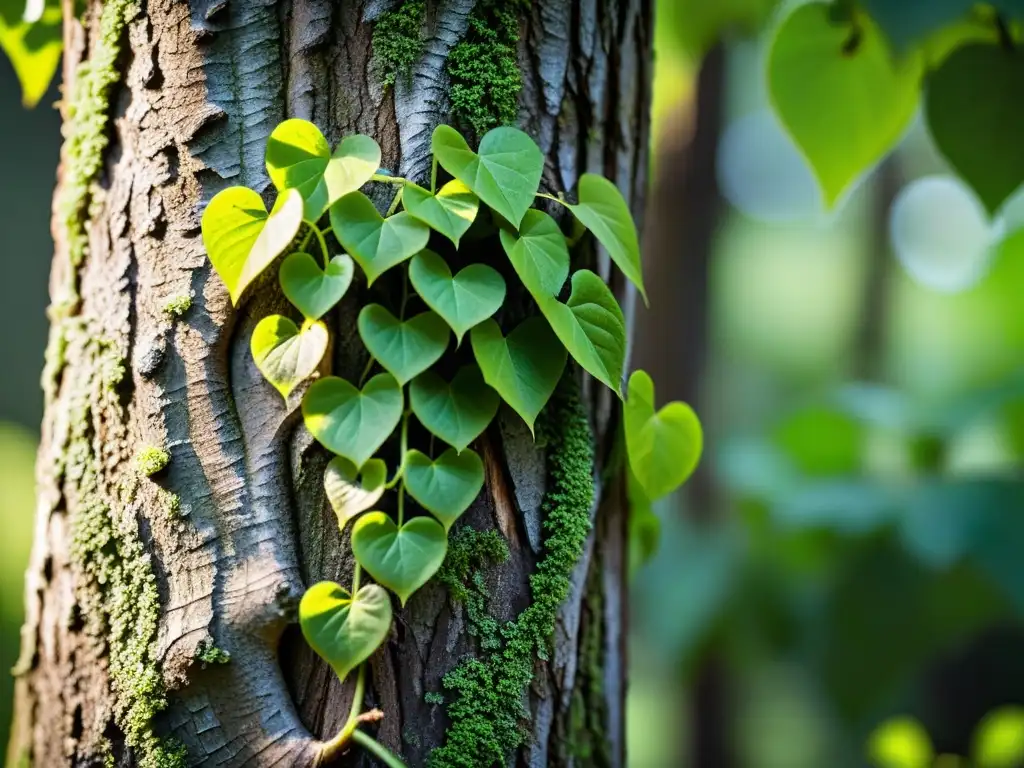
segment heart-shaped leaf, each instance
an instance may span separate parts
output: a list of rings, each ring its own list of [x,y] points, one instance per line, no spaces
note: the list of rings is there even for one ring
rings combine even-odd
[[[481,141],[478,153],[473,152],[459,133],[449,126],[441,125],[435,129],[432,139],[432,151],[439,164],[476,194],[480,199],[517,228],[531,205],[538,190],[544,166],[544,157],[534,141],[526,134],[518,129],[506,126],[496,128],[488,132]]]
[[[921,56],[894,57],[878,28],[866,14],[856,13],[856,20],[840,20],[829,3],[809,3],[795,8],[780,25],[771,44],[767,67],[770,98],[779,118],[815,172],[829,207],[833,206],[856,178],[875,164],[896,144],[916,112],[921,71]]]
[[[393,520],[382,512],[371,512],[358,519],[354,525],[351,536],[352,551],[357,561],[375,580],[395,593],[404,606],[410,596],[430,579],[443,563],[447,550],[447,535],[445,529],[434,519],[426,517],[413,518],[398,529]]]
[[[474,328],[470,336],[474,354],[484,379],[524,420],[533,432],[535,419],[552,395],[565,367],[567,352],[544,318],[532,317],[520,324],[507,338],[503,336],[497,322],[487,320]]]
[[[415,257],[410,265],[409,276],[413,286],[425,303],[446,321],[455,333],[458,345],[469,329],[491,316],[500,308],[505,298],[506,290],[505,282],[497,271],[485,264],[472,264],[462,269],[453,277],[449,267],[441,257],[429,250],[424,250]]]
[[[703,440],[700,422],[690,407],[682,402],[672,402],[655,413],[654,385],[649,375],[642,371],[635,371],[630,378],[627,398],[624,408],[624,419],[628,460],[634,475],[649,499],[653,501],[666,495],[681,485],[694,471],[701,455]]]
[[[462,181],[455,179],[442,187],[435,196],[425,189],[410,182],[404,186],[402,200],[405,210],[451,240],[457,248],[462,237],[469,229],[475,220],[479,206],[479,198]]]
[[[426,311],[406,321],[400,321],[381,305],[371,304],[362,309],[358,318],[359,333],[366,347],[374,358],[396,378],[399,384],[403,385],[427,369],[442,356],[448,344],[449,328],[441,317],[434,312]]]
[[[390,629],[392,618],[391,601],[385,590],[374,584],[364,586],[353,596],[339,584],[325,581],[313,585],[304,593],[299,606],[299,619],[302,633],[310,647],[333,668],[340,681],[344,681],[350,672],[368,659],[385,640]]]
[[[370,180],[380,165],[381,151],[376,142],[368,136],[356,135],[345,137],[332,155],[327,141],[315,125],[302,119],[289,119],[279,124],[268,139],[266,154],[266,164],[269,176],[278,190],[297,189],[305,200],[304,215],[309,222],[316,222],[333,203],[345,195],[357,190]]]
[[[391,434],[401,419],[403,408],[403,394],[398,382],[389,374],[379,374],[370,379],[361,391],[347,381],[338,377],[325,377],[312,384],[303,399],[302,410],[306,427],[315,438],[329,450],[348,459],[361,468]]]
[[[251,351],[256,365],[263,375],[286,399],[295,388],[316,371],[328,347],[329,335],[327,328],[320,322],[305,323],[301,331],[292,320],[280,315],[271,315],[261,320],[256,327],[251,338]]]
[[[336,455],[329,463],[325,471],[324,482],[325,491],[338,520],[339,528],[343,530],[348,521],[374,506],[384,493],[387,473],[386,465],[383,460],[375,458],[368,460],[360,471],[350,460]]]
[[[484,484],[484,468],[482,460],[474,451],[466,449],[460,453],[453,449],[448,449],[433,461],[426,455],[416,450],[410,450],[406,457],[404,480],[406,490],[420,505],[439,519],[447,532],[477,497]]]
[[[502,230],[500,236],[502,244],[516,272],[526,288],[538,302],[547,297],[558,296],[569,274],[570,256],[565,237],[554,219],[546,213],[531,209],[525,216],[518,235]]]
[[[291,254],[282,262],[279,272],[279,279],[283,292],[288,299],[307,319],[316,320],[323,316],[341,300],[351,283],[354,271],[353,262],[347,254],[340,254],[333,257],[325,270],[321,268],[315,258],[307,253],[300,252]]]
[[[303,203],[301,195],[295,190],[287,190],[279,196],[272,212],[268,215],[262,199],[256,192],[244,187],[231,187],[220,192],[211,200],[203,214],[201,226],[203,241],[213,266],[227,287],[232,301],[236,305],[247,286],[288,247],[297,234],[302,223]]]
[[[446,382],[436,373],[428,371],[415,378],[410,386],[410,406],[423,426],[461,452],[484,431],[495,415],[500,401],[498,394],[485,383],[478,367],[473,364],[461,368],[450,383]]]
[[[386,218],[381,217],[372,202],[363,193],[355,192],[342,197],[330,207],[330,221],[336,238],[361,267],[370,286],[384,272],[411,257],[426,247],[430,234],[430,227],[403,211]]]
[[[958,48],[927,78],[925,110],[930,131],[938,148],[954,168],[974,190],[990,213],[994,213],[1024,180],[1024,150],[1019,139],[1024,128],[1024,105],[1018,100],[1024,97],[1024,72],[1021,68],[1018,51],[1006,51],[1001,46],[978,43]]]
[[[636,225],[628,206],[617,186],[602,176],[587,173],[580,177],[578,188],[578,205],[566,205],[581,223],[588,228],[605,248],[613,261],[639,290],[646,304],[647,297],[643,282],[639,241]]]
[[[561,342],[577,362],[592,375],[620,395],[621,380],[625,362],[626,344],[625,318],[613,294],[601,278],[589,270],[579,270],[573,274],[571,293],[567,303],[563,304],[553,297],[545,297],[538,301],[541,310]]]
[[[59,66],[63,46],[62,29],[62,4],[56,0],[36,0],[27,3],[17,1],[0,4],[0,47],[4,50],[21,85],[23,107],[33,108],[45,94]]]

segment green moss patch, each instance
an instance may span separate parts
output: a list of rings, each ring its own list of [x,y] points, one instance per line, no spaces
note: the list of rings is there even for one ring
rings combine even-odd
[[[408,78],[411,74],[413,66],[422,53],[424,44],[421,35],[421,31],[426,9],[425,0],[414,0],[401,3],[395,10],[381,14],[374,26],[372,42],[375,57],[381,76],[381,83],[386,88],[393,86],[400,77]]]
[[[539,439],[547,441],[548,490],[543,503],[545,539],[543,555],[530,581],[532,603],[514,620],[494,632],[494,619],[479,616],[485,605],[472,606],[482,587],[478,570],[486,555],[501,554],[489,544],[479,545],[486,533],[472,532],[445,568],[446,584],[465,574],[451,594],[466,604],[469,623],[481,639],[482,658],[467,657],[444,677],[443,686],[450,694],[447,712],[451,722],[444,745],[430,754],[429,768],[475,768],[505,763],[507,755],[524,743],[527,735],[523,725],[528,715],[523,705],[524,694],[533,679],[536,658],[547,659],[559,609],[569,594],[572,574],[591,529],[590,512],[593,502],[593,440],[586,413],[573,380],[566,376],[538,423]],[[468,546],[470,538],[477,546]]]

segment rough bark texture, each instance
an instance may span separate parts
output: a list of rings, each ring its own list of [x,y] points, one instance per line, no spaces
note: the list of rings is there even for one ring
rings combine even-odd
[[[305,583],[345,577],[351,564],[321,490],[325,458],[296,417],[254,368],[247,345],[257,319],[283,306],[271,285],[236,311],[206,258],[198,228],[203,204],[233,183],[266,189],[263,150],[272,127],[289,115],[316,121],[332,143],[352,131],[373,135],[384,149],[384,166],[420,181],[428,172],[429,133],[448,116],[444,60],[465,31],[474,0],[429,2],[423,26],[425,47],[410,76],[384,92],[373,62],[372,21],[393,3],[317,0],[149,0],[140,6],[120,0],[89,0],[81,17],[66,0],[65,135],[53,230],[57,246],[51,282],[53,328],[44,379],[47,401],[40,456],[36,540],[27,585],[27,612],[10,757],[12,765],[177,765],[256,766],[317,764],[320,738],[334,735],[347,711],[351,687],[339,685],[289,624]],[[651,11],[649,0],[537,0],[521,20],[519,61],[523,75],[520,122],[546,153],[545,188],[571,190],[580,173],[593,169],[615,180],[639,213],[645,187]],[[594,508],[595,527],[559,618],[550,661],[537,661],[529,698],[531,736],[514,762],[525,766],[624,764],[625,514],[617,482],[609,482]],[[372,660],[369,699],[386,712],[376,737],[416,767],[445,739],[446,711],[424,699],[463,655],[477,653],[463,611],[439,584],[429,584],[398,614],[390,641]],[[465,517],[467,526],[501,531],[512,557],[486,573],[496,619],[510,620],[529,603],[528,577],[542,553],[545,454],[512,419],[503,419],[480,441],[488,472],[487,491]],[[334,371],[353,377],[362,368],[350,298],[335,317]],[[617,416],[610,396],[585,387],[597,444],[595,479],[603,476]],[[632,298],[600,253],[595,260],[631,312]],[[161,465],[164,450],[170,462],[151,476],[140,471],[141,456]],[[173,300],[190,295],[192,306],[182,313]]]

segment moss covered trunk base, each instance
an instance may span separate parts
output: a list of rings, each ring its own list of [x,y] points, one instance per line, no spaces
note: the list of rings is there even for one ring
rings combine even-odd
[[[513,118],[537,139],[547,158],[543,187],[550,191],[571,190],[581,172],[596,170],[615,180],[639,213],[645,182],[651,8],[649,2],[452,0],[419,4],[395,23],[396,4],[299,0],[89,1],[80,17],[67,2],[64,115],[66,136],[53,219],[55,242],[35,544],[30,571],[10,763],[17,766],[318,766],[321,742],[340,727],[352,695],[304,645],[292,621],[304,585],[323,578],[345,580],[352,564],[321,490],[326,456],[252,364],[247,342],[257,320],[284,305],[272,286],[236,310],[208,264],[198,232],[202,207],[217,191],[233,183],[266,189],[263,149],[272,127],[289,115],[314,120],[333,143],[351,131],[373,135],[383,147],[385,167],[421,182],[428,176],[429,133],[442,120],[478,130]],[[487,491],[466,515],[443,574],[399,611],[389,642],[370,662],[369,702],[385,712],[376,737],[411,765],[624,765],[625,509],[608,463],[618,410],[609,395],[567,379],[547,417],[541,446],[514,417],[504,416],[478,443],[487,469]],[[354,378],[361,369],[351,302],[334,315],[336,373]],[[577,254],[612,282],[630,316],[633,298],[602,253]],[[343,760],[370,766],[372,759],[353,751]],[[402,51],[402,62],[385,61],[381,50]]]

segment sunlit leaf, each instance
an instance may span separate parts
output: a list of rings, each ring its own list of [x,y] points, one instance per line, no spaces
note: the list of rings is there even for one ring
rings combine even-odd
[[[315,125],[302,119],[290,119],[278,124],[267,141],[266,162],[268,174],[278,190],[297,189],[305,201],[305,219],[315,223],[333,203],[345,195],[356,191],[370,180],[380,166],[381,156],[380,148],[372,138],[362,135],[348,136],[342,140],[333,154],[325,138]]]
[[[281,194],[269,216],[259,194],[245,187],[232,187],[219,192],[210,202],[202,216],[202,236],[211,262],[228,289],[233,303],[237,304],[246,287],[284,251],[296,236],[302,223],[303,202],[300,194],[294,190],[288,190]]]
[[[7,55],[21,84],[23,105],[29,108],[34,107],[46,93],[59,65],[63,43],[62,36],[62,15],[61,4],[56,0],[35,0],[27,4],[22,0],[3,0],[0,4],[0,46]]]
[[[402,196],[403,206],[409,213],[449,239],[457,248],[462,237],[472,225],[477,215],[480,199],[461,181],[457,179],[444,185],[435,195],[411,182],[404,186]]]
[[[1017,706],[1008,706],[993,711],[987,714],[974,733],[972,755],[974,768],[1017,768],[1024,763],[1024,708]]]
[[[326,326],[319,322],[306,323],[301,329],[289,318],[279,315],[271,315],[258,322],[251,338],[251,351],[257,367],[268,381],[286,398],[303,381],[311,376],[317,369],[328,347],[329,335]]]
[[[374,458],[367,461],[360,470],[350,460],[336,455],[328,464],[324,478],[324,486],[327,497],[337,517],[340,529],[344,529],[346,523],[363,512],[372,508],[384,493],[387,472],[387,468],[383,460]]]
[[[391,625],[392,613],[390,598],[380,586],[372,584],[364,586],[353,596],[337,583],[320,581],[305,592],[299,606],[299,620],[303,636],[318,655],[330,664],[340,680],[344,681],[350,672],[370,657],[386,638]]]
[[[867,749],[869,760],[874,768],[930,768],[934,755],[932,744],[928,734],[918,722],[908,717],[901,717],[891,719],[881,724],[869,737]]]

